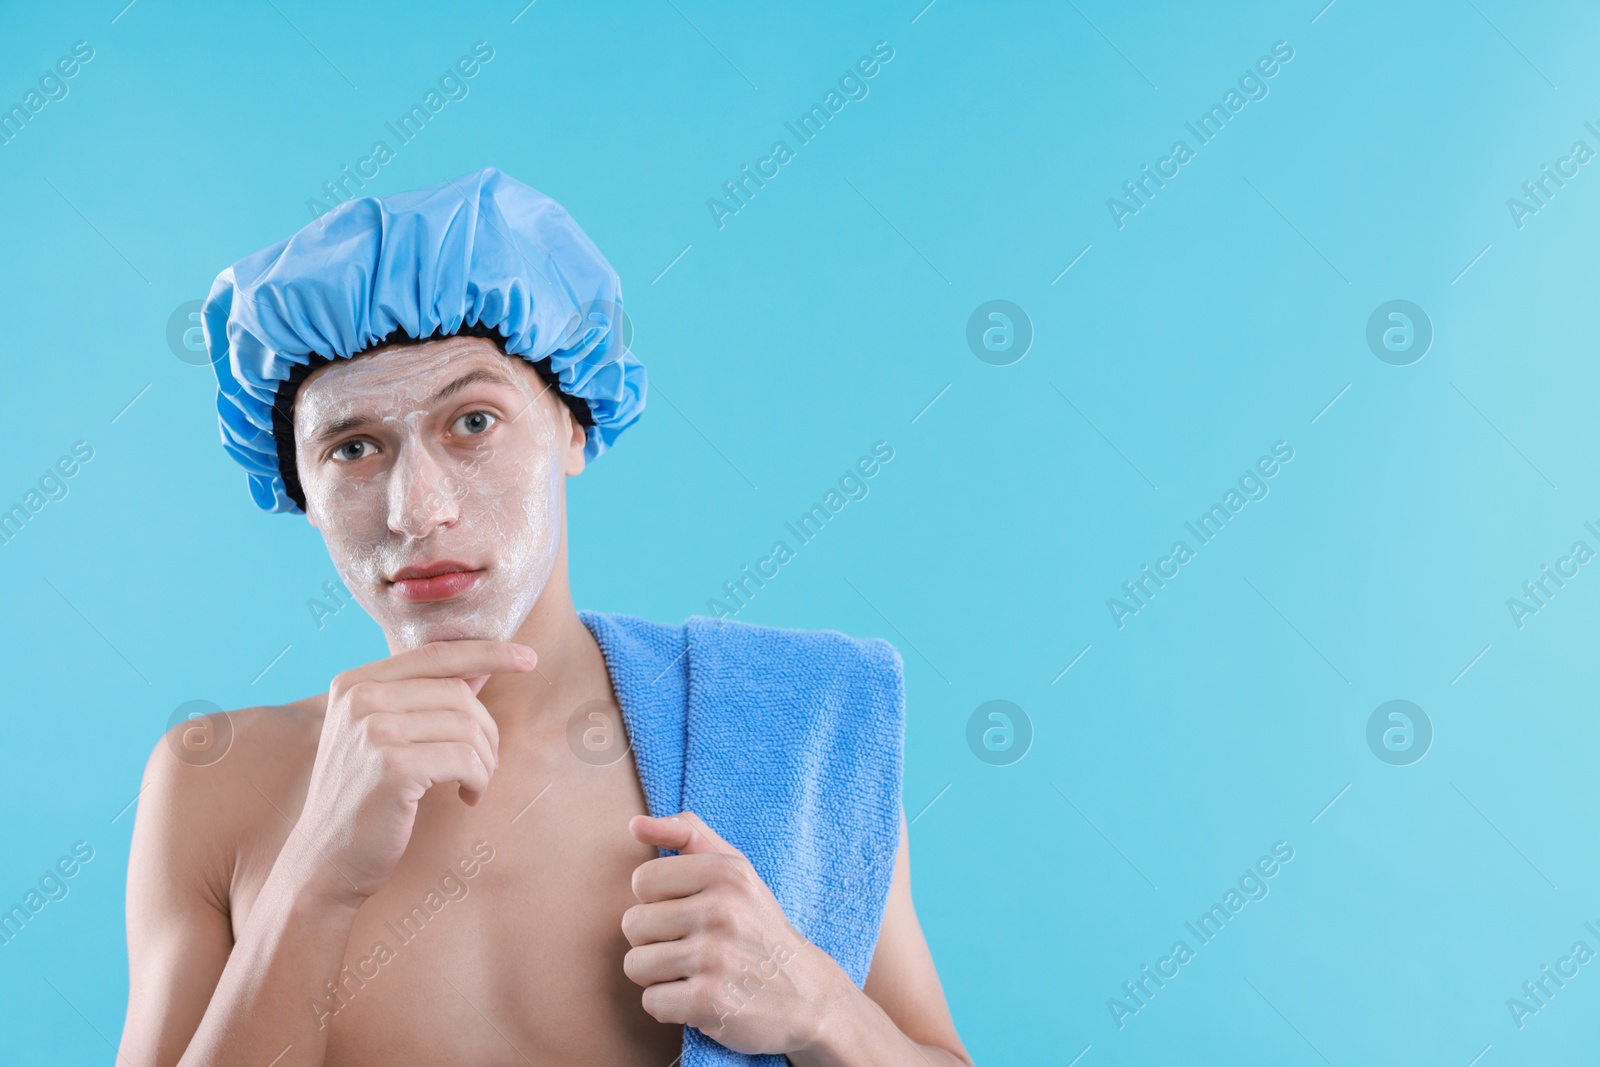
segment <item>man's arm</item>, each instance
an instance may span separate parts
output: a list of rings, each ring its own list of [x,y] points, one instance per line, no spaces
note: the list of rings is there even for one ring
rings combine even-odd
[[[825,951],[801,937],[748,860],[691,812],[669,818],[633,817],[629,828],[638,841],[681,853],[644,862],[634,871],[633,890],[641,903],[624,913],[622,928],[632,947],[623,961],[628,978],[644,988],[643,1007],[658,1021],[692,1025],[732,1050],[747,1053],[784,1053],[796,1067],[972,1067],[956,1033],[912,903],[905,817],[882,930],[863,992]]]
[[[790,1052],[787,1057],[795,1067],[846,1067],[907,1064],[916,1067],[974,1067],[957,1034],[934,963],[914,907],[911,888],[908,827],[902,811],[900,841],[880,935],[863,990],[856,990],[852,982],[820,1025],[817,1044],[807,1050]]]
[[[163,740],[150,757],[130,855],[127,900],[130,996],[119,1061],[141,1065],[201,1064],[245,1054],[254,1059],[270,1046],[266,1059],[285,1051],[277,1066],[323,1063],[327,1033],[318,1027],[312,1004],[319,987],[339,971],[357,908],[324,890],[330,872],[317,873],[291,839],[267,879],[236,946],[227,905],[241,802],[267,803],[237,793],[240,754],[228,765],[190,766],[176,758]]]
[[[241,813],[269,800],[251,781],[252,762],[238,751],[210,766],[189,767],[159,744],[147,770],[148,796],[137,819],[129,879],[130,1003],[122,1051],[135,1064],[273,1063],[274,1067],[321,1067],[329,1034],[316,1005],[337,978],[359,907],[387,881],[409,843],[420,799],[433,786],[455,784],[464,803],[479,801],[497,764],[498,729],[476,695],[491,675],[532,670],[537,659],[531,649],[500,642],[458,641],[426,645],[336,676],[330,688],[303,808],[268,875],[235,945],[227,912],[235,856],[249,821]],[[283,755],[270,741],[257,756],[264,762]]]

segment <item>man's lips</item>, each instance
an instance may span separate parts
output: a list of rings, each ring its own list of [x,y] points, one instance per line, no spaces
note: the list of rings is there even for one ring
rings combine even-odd
[[[459,595],[474,586],[484,573],[482,569],[453,561],[441,561],[423,565],[404,568],[389,579],[392,588],[401,598],[415,602],[422,602],[446,600]]]

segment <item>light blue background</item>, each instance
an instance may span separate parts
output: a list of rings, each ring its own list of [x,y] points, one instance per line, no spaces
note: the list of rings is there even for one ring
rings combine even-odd
[[[963,1038],[980,1064],[1436,1064],[1578,1063],[1600,1039],[1600,964],[1590,964],[1519,1031],[1505,1002],[1600,920],[1594,751],[1600,582],[1592,563],[1519,631],[1505,602],[1599,520],[1594,305],[1600,164],[1589,165],[1519,230],[1505,202],[1600,120],[1599,13],[1585,5],[1446,0],[1434,3],[978,4],[967,0],[774,8],[729,3],[341,4],[113,2],[0,10],[0,104],[11,105],[78,39],[96,56],[0,155],[0,507],[10,507],[80,438],[96,456],[0,555],[5,694],[0,905],[9,905],[79,839],[96,858],[0,954],[4,1063],[109,1061],[126,1002],[122,887],[140,770],[174,708],[197,697],[230,707],[297,699],[384,650],[377,629],[353,607],[317,628],[305,604],[335,572],[304,521],[259,514],[217,440],[211,372],[174,357],[167,319],[230,262],[303,226],[311,198],[480,39],[496,57],[368,187],[392,193],[493,164],[563,201],[619,270],[653,388],[650,410],[570,491],[573,586],[580,606],[673,621],[696,612],[879,439],[896,457],[739,618],[889,638],[906,658],[907,774],[917,904]],[[1280,439],[1296,450],[1270,487],[1120,631],[1104,603]],[[719,231],[705,204],[880,39],[896,54],[855,101]],[[1279,40],[1296,54],[1223,133],[1119,231],[1105,204]],[[1296,858],[1122,1030],[1106,1004],[1278,840]],[[1372,309],[1395,297],[1421,304],[1437,331],[1430,353],[1408,368],[1379,362],[1363,339]],[[1023,306],[1037,334],[1025,359],[1004,368],[980,362],[964,342],[968,314],[997,297]],[[1036,731],[1031,752],[1006,768],[981,763],[965,743],[968,715],[998,697],[1024,707]],[[1420,763],[1390,767],[1366,747],[1367,716],[1394,697],[1421,704],[1437,734]]]

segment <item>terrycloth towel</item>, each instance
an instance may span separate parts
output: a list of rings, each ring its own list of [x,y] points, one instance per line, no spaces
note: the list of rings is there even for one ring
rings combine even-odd
[[[859,987],[864,983],[878,937],[899,840],[904,702],[901,658],[891,644],[880,639],[858,640],[834,631],[787,630],[692,616],[679,628],[628,616],[580,611],[605,656],[651,815],[664,816],[691,810],[749,859],[800,933],[832,956]],[[694,1028],[685,1027],[682,1067],[784,1066],[783,1055],[748,1056],[730,1051]]]

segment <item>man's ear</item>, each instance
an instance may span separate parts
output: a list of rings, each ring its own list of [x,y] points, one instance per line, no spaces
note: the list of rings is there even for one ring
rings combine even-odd
[[[558,402],[568,434],[564,473],[568,476],[575,476],[582,473],[585,468],[586,462],[584,451],[586,443],[586,430],[564,402]]]

